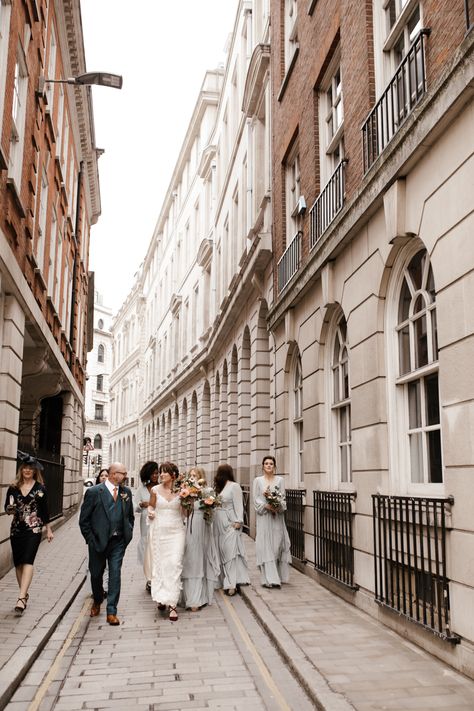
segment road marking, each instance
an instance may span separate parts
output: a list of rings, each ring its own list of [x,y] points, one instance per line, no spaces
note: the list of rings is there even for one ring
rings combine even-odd
[[[67,650],[70,646],[86,614],[90,608],[90,598],[86,598],[82,608],[76,620],[70,630],[64,642],[47,674],[44,678],[36,693],[34,698],[29,706],[27,711],[38,711],[40,705],[59,668],[61,662]]]
[[[253,658],[265,683],[274,697],[275,702],[282,711],[293,711],[287,703],[285,699],[276,685],[266,665],[249,636],[235,610],[233,606],[221,590],[220,593],[225,604],[242,639]]]

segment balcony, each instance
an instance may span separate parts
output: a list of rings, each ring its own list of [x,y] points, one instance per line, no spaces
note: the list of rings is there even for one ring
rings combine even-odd
[[[364,172],[368,171],[371,166],[383,151],[422,97],[426,91],[426,77],[424,47],[425,37],[429,36],[430,30],[425,28],[420,30],[406,55],[402,60],[384,92],[370,113],[362,127],[363,138]]]
[[[310,211],[310,250],[313,249],[323,234],[332,222],[344,205],[345,193],[345,167],[348,160],[344,159],[338,165],[327,183],[315,201]]]
[[[373,495],[373,514],[375,597],[377,604],[391,609],[444,639],[456,644],[461,640],[450,630],[450,602],[446,550],[448,507],[455,502],[452,498],[442,499],[377,495]]]
[[[315,569],[353,590],[359,589],[354,583],[354,554],[352,530],[353,511],[352,503],[356,493],[328,491],[313,491],[314,513],[315,549],[314,553]]]
[[[302,232],[298,231],[292,240],[289,244],[278,262],[277,268],[278,278],[278,292],[281,293],[298,270],[301,263]]]

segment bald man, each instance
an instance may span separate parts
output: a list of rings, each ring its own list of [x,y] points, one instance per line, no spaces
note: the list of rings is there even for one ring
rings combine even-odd
[[[103,575],[107,563],[108,569],[107,622],[114,626],[121,624],[117,615],[117,607],[120,595],[122,562],[126,547],[130,543],[133,534],[134,514],[131,490],[122,485],[128,474],[123,463],[117,462],[110,465],[108,469],[108,478],[103,482],[86,490],[80,514],[79,523],[82,534],[88,544],[89,554],[89,567],[93,598],[90,614],[92,618],[100,615],[100,607],[103,600]]]

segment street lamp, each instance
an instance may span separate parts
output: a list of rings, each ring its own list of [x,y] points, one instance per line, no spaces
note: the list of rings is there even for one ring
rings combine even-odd
[[[59,80],[49,79],[43,76],[39,76],[39,83],[38,90],[40,94],[43,93],[45,85],[51,83],[60,83],[78,86],[91,85],[97,85],[120,89],[122,88],[123,80],[122,76],[105,72],[89,72],[73,77]]]

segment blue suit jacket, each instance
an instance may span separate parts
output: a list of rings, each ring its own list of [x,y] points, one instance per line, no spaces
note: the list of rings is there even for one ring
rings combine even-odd
[[[80,513],[79,524],[81,532],[87,543],[91,545],[99,552],[104,551],[112,534],[110,515],[109,511],[110,499],[110,494],[105,484],[101,483],[86,490]],[[134,522],[134,514],[131,489],[120,485],[118,493],[122,509],[123,523],[123,535],[126,547],[132,539]]]

